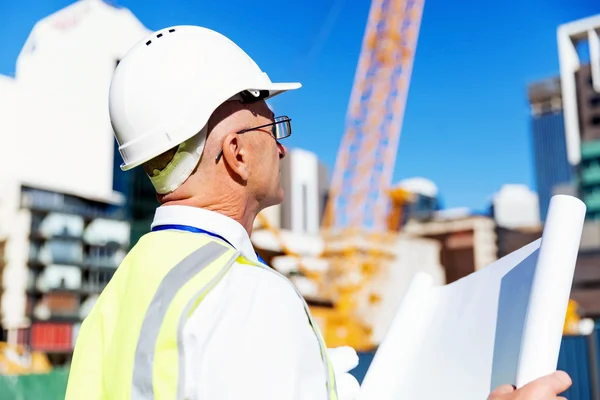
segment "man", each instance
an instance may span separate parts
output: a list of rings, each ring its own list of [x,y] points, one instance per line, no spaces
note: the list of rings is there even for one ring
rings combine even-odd
[[[348,383],[337,388],[335,374],[324,344],[303,300],[289,281],[260,262],[249,239],[253,223],[260,210],[279,203],[284,199],[280,183],[280,162],[287,150],[278,142],[291,134],[290,118],[274,115],[264,100],[282,92],[300,87],[298,83],[272,83],[248,55],[223,35],[201,27],[179,26],[158,31],[136,45],[120,62],[113,77],[109,97],[110,115],[126,171],[137,166],[144,168],[156,190],[161,206],[157,209],[151,232],[140,239],[124,260],[79,331],[68,386],[67,399],[307,399],[343,399],[344,390],[351,396],[359,385],[344,372],[357,364],[356,354],[351,352],[349,366],[335,366],[338,379]]]
[[[346,372],[356,366],[356,354],[348,348],[337,349],[342,357],[332,360],[304,301],[289,281],[263,264],[254,251],[250,239],[253,222],[262,209],[280,203],[284,196],[280,183],[280,161],[287,151],[278,141],[292,134],[290,118],[274,115],[264,100],[301,85],[297,83],[273,83],[244,51],[221,34],[201,27],[177,26],[157,31],[134,46],[119,64],[111,84],[109,100],[110,117],[124,162],[123,170],[141,166],[149,176],[160,201],[150,233],[143,236],[126,257],[81,328],[74,353],[66,399],[149,399],[298,400],[353,399],[359,384]],[[509,393],[510,388],[500,388],[494,399],[520,399],[521,390]],[[553,388],[557,378],[535,383],[543,389]]]

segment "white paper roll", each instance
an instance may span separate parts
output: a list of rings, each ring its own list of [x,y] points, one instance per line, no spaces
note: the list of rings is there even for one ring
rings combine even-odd
[[[529,315],[525,325],[522,350],[520,354],[516,386],[520,387],[544,375],[554,372],[557,366],[564,322],[582,233],[586,210],[585,204],[575,197],[564,195],[556,195],[551,199],[538,256],[538,262],[532,285],[532,292],[529,305]]]

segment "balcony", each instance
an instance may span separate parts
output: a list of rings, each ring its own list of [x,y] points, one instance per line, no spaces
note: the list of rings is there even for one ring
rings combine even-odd
[[[588,210],[588,212],[593,212],[600,211],[600,192],[595,192],[588,195],[584,195],[584,201]]]
[[[600,184],[600,164],[595,163],[586,168],[581,170],[581,184],[585,186],[589,185],[593,185]]]
[[[581,145],[581,159],[583,160],[596,159],[600,158],[600,140],[597,140],[589,142],[583,142]]]

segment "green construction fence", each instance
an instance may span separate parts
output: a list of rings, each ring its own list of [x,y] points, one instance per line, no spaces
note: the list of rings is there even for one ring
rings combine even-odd
[[[68,377],[68,368],[55,368],[50,373],[44,374],[36,374],[9,376],[10,375],[0,375],[0,400],[64,400],[65,396]]]

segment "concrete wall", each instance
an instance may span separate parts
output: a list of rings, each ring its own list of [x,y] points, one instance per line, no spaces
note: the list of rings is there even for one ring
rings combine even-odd
[[[148,32],[127,9],[118,9],[98,0],[82,0],[40,21],[35,25],[17,60],[15,80],[3,76],[0,80],[0,104],[5,112],[0,120],[4,141],[0,149],[0,157],[5,165],[11,167],[5,172],[31,185],[43,185],[70,192],[109,199],[113,197],[112,185],[113,163],[113,137],[108,115],[108,91],[111,77],[117,62],[131,46]]]
[[[285,198],[281,208],[281,227],[296,233],[318,234],[320,226],[320,199],[322,195],[323,186],[318,177],[323,174],[323,169],[319,165],[318,157],[312,152],[299,149],[294,149],[289,151],[282,165],[282,183],[285,193]]]
[[[433,277],[434,284],[442,286],[445,282],[445,274],[440,258],[440,245],[436,240],[413,238],[401,236],[393,250],[397,259],[380,271],[367,288],[380,297],[380,302],[370,307],[365,304],[362,310],[362,315],[370,324],[373,330],[373,341],[377,344],[382,341],[392,322],[398,307],[413,277],[416,272],[426,272]]]
[[[29,238],[31,222],[31,214],[27,209],[19,210],[20,196],[20,184],[17,180],[4,179],[0,184],[2,188],[0,195],[0,237],[6,241],[3,261],[0,303],[0,314],[2,318],[0,322],[3,327],[15,329],[26,325],[25,312],[27,300],[26,292],[29,276],[29,272],[27,263],[29,254]]]
[[[428,222],[409,221],[403,231],[408,235],[415,237],[434,238],[438,240],[443,240],[442,245],[445,245],[445,240],[450,233],[472,232],[473,254],[473,260],[474,270],[478,270],[485,267],[493,262],[497,260],[497,246],[495,228],[495,223],[491,218],[480,216],[463,217],[435,220]]]

